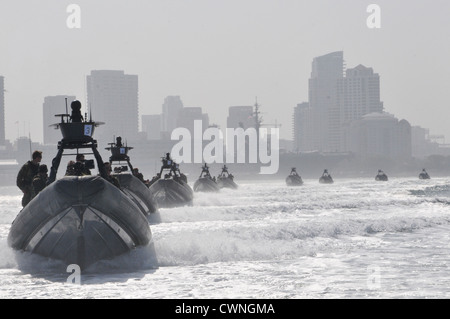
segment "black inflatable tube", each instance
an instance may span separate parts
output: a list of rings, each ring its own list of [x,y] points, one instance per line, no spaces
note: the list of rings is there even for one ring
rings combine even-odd
[[[119,181],[120,187],[122,190],[132,192],[137,198],[136,202],[135,202],[142,211],[146,215],[157,212],[158,208],[158,205],[151,190],[143,183],[138,178],[131,174],[125,173],[120,173],[118,174],[113,174]]]
[[[151,232],[147,220],[133,201],[119,189],[101,177],[97,176],[66,176],[48,186],[25,207],[17,216],[13,222],[8,237],[8,243],[13,249],[24,250],[33,236],[50,220],[68,208],[82,205],[89,206],[101,212],[123,228],[132,239],[136,246],[140,246],[148,244],[151,239]]]

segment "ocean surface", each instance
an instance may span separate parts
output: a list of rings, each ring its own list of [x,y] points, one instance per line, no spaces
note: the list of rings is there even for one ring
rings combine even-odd
[[[0,299],[106,298],[123,299],[149,298],[155,299],[276,299],[431,298],[450,298],[450,178],[434,178],[420,181],[418,177],[404,178],[391,178],[386,182],[378,182],[373,179],[336,179],[332,185],[319,184],[317,179],[304,179],[304,186],[288,188],[283,180],[276,181],[240,182],[237,176],[238,190],[222,189],[218,194],[195,193],[194,206],[166,209],[161,209],[149,219],[154,248],[144,247],[123,256],[94,265],[79,276],[79,283],[69,278],[73,272],[57,262],[11,250],[6,243],[11,223],[20,210],[21,192],[14,186],[0,187]]]

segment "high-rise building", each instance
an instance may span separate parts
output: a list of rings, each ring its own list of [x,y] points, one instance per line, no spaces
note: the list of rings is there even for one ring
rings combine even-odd
[[[341,105],[341,117],[343,121],[349,121],[361,118],[363,115],[376,112],[378,113],[383,112],[383,104],[380,99],[380,79],[378,74],[374,72],[372,68],[368,68],[360,64],[356,68],[347,69],[345,78],[342,79],[340,85],[340,95],[343,97],[340,99]]]
[[[206,114],[202,113],[202,107],[183,107],[179,112],[177,118],[177,127],[182,127],[187,128],[190,132],[192,137],[194,137],[194,126],[195,120],[202,120],[202,132],[208,128],[209,124],[209,118]]]
[[[61,114],[66,114],[66,112],[71,113],[70,105],[72,101],[76,99],[76,96],[60,95],[55,96],[47,96],[44,98],[43,109],[43,144],[57,144],[61,140],[62,136],[60,130],[56,129],[50,125],[58,123],[62,120],[54,115]]]
[[[343,51],[338,51],[321,56],[313,59],[311,76],[309,80],[309,104],[312,109],[313,115],[315,119],[313,135],[317,137],[314,148],[323,152],[334,152],[339,151],[340,143],[340,128],[339,99],[338,82],[343,79],[344,69]]]
[[[237,128],[242,127],[244,130],[250,127],[255,127],[255,122],[253,118],[253,106],[230,106],[228,115],[227,120],[227,128]]]
[[[0,145],[4,146],[5,144],[5,111],[4,92],[5,92],[4,85],[4,77],[0,75]]]
[[[341,128],[349,125],[353,121],[359,119],[363,116],[370,113],[383,113],[383,104],[380,100],[380,82],[379,75],[373,72],[373,68],[368,68],[360,64],[354,68],[346,70],[346,76],[339,81],[339,115],[340,113],[339,123]],[[341,132],[340,137],[341,142],[340,149],[342,151],[348,151],[348,147],[345,142],[346,141]]]
[[[110,70],[93,70],[87,77],[87,106],[89,117],[91,114],[93,120],[99,122],[104,122],[105,124],[96,129],[94,138],[98,141],[99,145],[105,145],[115,140],[115,137],[121,136],[124,140],[131,141],[138,139],[139,125],[138,94],[138,76],[125,74],[124,71]]]
[[[350,131],[346,135],[348,138],[349,149],[363,158],[370,157],[383,157],[397,159],[408,159],[411,155],[411,125],[405,120],[399,120],[391,114],[385,113],[369,113],[356,120],[352,121],[350,125],[345,130]]]
[[[342,50],[321,56],[313,59],[311,76],[309,80],[309,103],[299,104],[294,111],[294,148],[300,151],[343,152],[349,151],[348,139],[346,127],[350,125],[352,121],[357,120],[368,113],[382,113],[384,104],[380,101],[380,76],[371,69],[359,64],[356,68],[347,69],[344,76],[345,65]]]
[[[170,136],[172,130],[177,127],[177,120],[179,112],[184,107],[182,101],[179,96],[167,96],[164,100],[162,107],[162,130],[166,135]]]
[[[314,117],[314,112],[309,106],[309,102],[304,102],[299,104],[294,108],[293,123],[293,150],[297,152],[300,151],[315,151],[318,144],[317,136],[313,135],[314,129],[314,123],[318,121]]]
[[[161,139],[161,117],[160,113],[155,115],[143,115],[141,116],[142,120],[142,131],[145,132],[148,140],[157,140]]]

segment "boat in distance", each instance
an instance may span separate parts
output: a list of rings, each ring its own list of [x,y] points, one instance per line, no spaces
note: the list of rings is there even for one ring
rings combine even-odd
[[[225,188],[236,189],[239,187],[238,186],[234,180],[234,175],[228,172],[228,166],[224,165],[221,172],[218,176],[216,181],[220,189],[221,188]]]
[[[221,189],[220,188],[215,179],[210,175],[209,168],[206,163],[202,167],[202,171],[199,177],[195,182],[193,188],[195,192],[217,192]]]
[[[419,175],[419,179],[430,179],[430,176],[424,168],[421,173]]]
[[[380,169],[379,168],[377,175],[375,176],[375,180],[378,181],[388,181],[388,178],[387,174],[386,174]]]
[[[142,211],[146,215],[157,212],[158,208],[158,204],[153,194],[144,180],[141,180],[133,174],[134,168],[131,163],[128,153],[133,148],[123,144],[121,137],[117,137],[115,142],[109,144],[111,145],[105,149],[111,151],[111,155],[109,158],[109,162],[113,171],[111,175],[118,180],[121,190],[127,194],[136,204]],[[122,165],[124,163],[127,165]]]
[[[319,183],[330,184],[334,183],[334,181],[332,177],[329,173],[327,169],[325,169],[322,175],[319,179]]]
[[[286,177],[286,185],[289,186],[299,186],[303,185],[303,181],[301,177],[297,172],[295,167],[294,166],[291,170],[290,174]]]
[[[149,188],[154,196],[159,208],[169,208],[183,206],[192,206],[194,194],[192,189],[187,182],[187,177],[179,170],[179,165],[170,158],[170,153],[166,153],[166,156],[162,158],[162,165],[159,173],[154,176],[150,182]]]

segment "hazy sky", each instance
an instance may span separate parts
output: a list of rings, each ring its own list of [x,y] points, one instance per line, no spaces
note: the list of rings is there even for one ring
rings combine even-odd
[[[265,123],[281,123],[281,138],[292,138],[292,113],[296,104],[308,100],[308,83],[313,57],[342,50],[348,68],[362,64],[379,73],[381,82],[381,98],[387,111],[399,118],[429,129],[431,134],[444,134],[450,142],[450,0],[419,1],[387,0],[380,1],[344,0],[140,0],[117,1],[113,0],[0,0],[0,75],[5,76],[6,138],[14,141],[18,135],[28,136],[29,129],[33,141],[42,141],[42,106],[45,96],[66,94],[75,95],[85,104],[86,98],[85,78],[93,70],[120,70],[139,76],[139,114],[159,114],[165,97],[169,95],[179,95],[186,106],[199,106],[210,115],[210,121],[225,128],[229,105],[253,105],[257,96]],[[381,7],[381,29],[369,29],[366,22],[370,14],[366,9],[371,3]],[[77,4],[80,8],[80,28],[69,28],[67,6]]]

